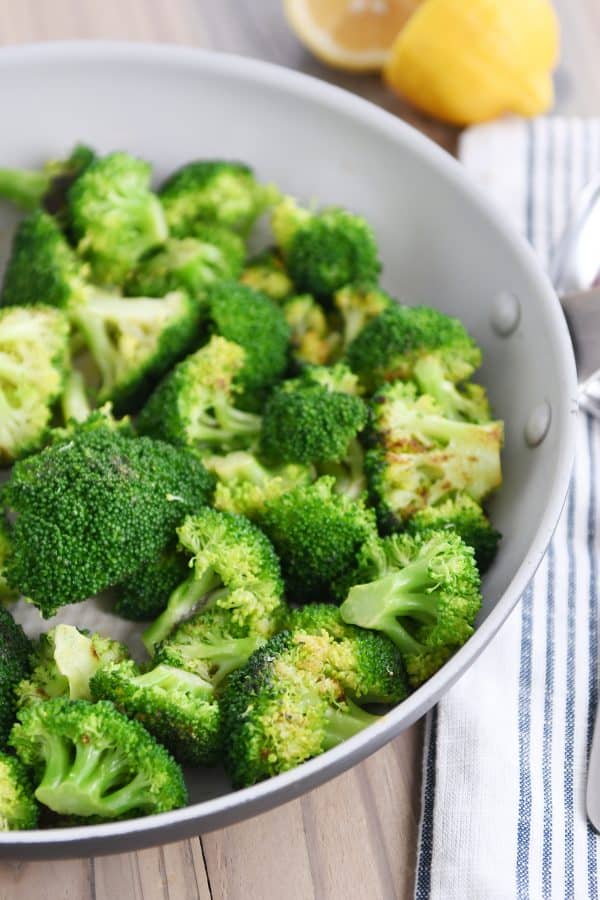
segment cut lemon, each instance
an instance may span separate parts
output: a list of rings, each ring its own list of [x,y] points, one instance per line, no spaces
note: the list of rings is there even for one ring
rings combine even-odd
[[[320,59],[333,67],[357,71],[377,70],[382,68],[396,36],[422,0],[284,0],[284,8],[290,25],[304,45]]]

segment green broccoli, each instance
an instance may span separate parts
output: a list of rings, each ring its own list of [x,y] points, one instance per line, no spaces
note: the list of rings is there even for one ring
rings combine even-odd
[[[43,443],[52,415],[52,406],[61,394],[67,365],[69,327],[66,319],[60,311],[44,306],[33,306],[26,309],[12,308],[0,310],[0,465],[6,464],[36,449]]]
[[[260,184],[249,167],[241,163],[219,160],[201,160],[188,163],[170,175],[161,187],[159,194],[171,234],[177,237],[187,237],[198,223],[214,224],[233,229],[247,235],[256,219],[279,199],[279,193],[274,186]]]
[[[61,216],[64,212],[67,191],[75,180],[91,163],[95,157],[94,150],[84,145],[76,145],[70,155],[65,159],[53,159],[46,162],[42,168],[37,170],[27,170],[16,168],[0,168],[0,196],[24,210],[30,211],[42,205],[50,213]]]
[[[18,714],[19,721],[12,729],[10,743],[23,763],[34,771],[36,788],[34,794],[38,801],[58,814],[91,818],[94,822],[164,812],[184,806],[188,798],[181,769],[166,750],[138,722],[129,720],[108,701],[93,703],[83,700],[70,701],[58,698],[24,707]]]
[[[31,646],[30,642],[20,625],[16,623],[8,610],[0,607],[0,747],[4,747],[15,718],[16,707],[15,686],[29,673]]]
[[[353,499],[359,499],[367,491],[367,483],[364,465],[365,461],[365,452],[358,440],[352,440],[343,459],[335,462],[329,462],[318,464],[318,475],[326,475],[335,478],[335,491],[344,494]]]
[[[246,252],[244,242],[235,232],[216,226],[196,227],[193,237],[179,238],[169,238],[163,246],[142,257],[135,269],[129,274],[125,286],[125,293],[135,296],[139,295],[160,297],[172,290],[182,289],[199,300],[207,289],[217,281],[236,279],[241,272]]]
[[[291,332],[290,336],[295,360],[301,364],[305,363],[317,365],[324,365],[330,362],[335,354],[340,342],[340,334],[331,328],[323,308],[314,299],[309,293],[292,297],[283,304],[283,311]]]
[[[274,631],[274,622],[281,615],[283,590],[279,562],[272,546],[260,529],[243,517],[206,508],[194,515],[188,516],[177,532],[182,548],[193,556],[190,565],[193,573],[173,593],[164,612],[144,633],[143,640],[149,652],[169,635],[173,628],[197,608],[214,605],[229,612],[233,623],[268,637]]]
[[[456,533],[435,531],[423,536],[395,535],[384,541],[382,554],[373,560],[373,577],[364,583],[354,585],[339,609],[343,620],[361,627],[383,631],[398,647],[403,656],[411,684],[416,687],[433,674],[473,633],[473,623],[481,605],[480,578],[472,548],[466,545]]]
[[[366,453],[365,468],[372,503],[376,506],[381,527],[385,530],[392,529],[426,506],[435,505],[458,492],[465,492],[479,502],[502,483],[500,456],[503,439],[503,424],[497,421],[479,425],[445,418],[442,411],[429,395],[419,395],[413,383],[396,382],[381,389],[372,400],[374,438],[380,445]]]
[[[486,392],[483,386],[470,382],[457,385],[447,376],[442,362],[435,354],[418,360],[414,366],[413,377],[419,388],[420,392],[433,397],[447,418],[476,423],[485,423],[490,421],[490,407]]]
[[[166,665],[160,665],[142,674],[132,661],[102,666],[91,679],[91,689],[94,700],[110,700],[125,715],[142,723],[146,729],[170,751],[178,762],[198,766],[216,762],[220,747],[220,712],[218,704],[213,698],[213,687],[197,675]]]
[[[350,445],[365,426],[367,421],[367,406],[357,395],[357,378],[341,363],[333,367],[309,367],[296,379],[285,381],[270,397],[264,411],[261,436],[261,449],[267,459],[277,462],[293,462],[301,464],[335,462],[345,459]]]
[[[481,574],[488,569],[496,554],[501,535],[492,525],[479,504],[466,494],[458,494],[435,506],[429,506],[419,511],[406,522],[406,530],[413,535],[424,535],[434,531],[449,531],[456,532],[464,542],[473,548],[477,564]]]
[[[294,289],[293,283],[286,271],[280,255],[274,248],[268,248],[248,261],[239,279],[241,283],[258,292],[266,295],[276,302],[281,302],[291,295]]]
[[[10,604],[18,599],[19,592],[11,587],[6,580],[5,571],[6,562],[10,553],[12,546],[12,541],[9,526],[3,515],[0,506],[0,604]]]
[[[374,284],[351,284],[343,287],[334,294],[334,306],[340,313],[343,325],[342,331],[344,348],[348,347],[361,331],[371,320],[379,315],[394,302],[391,297],[380,289]]]
[[[89,635],[73,626],[61,624],[41,635],[34,647],[30,658],[31,672],[27,678],[19,682],[15,689],[19,708],[29,703],[43,701],[57,697],[67,697],[71,699],[91,699],[89,680],[100,666],[129,659],[128,648],[114,640],[95,634]]]
[[[300,208],[292,197],[286,197],[273,209],[272,226],[277,244],[283,255],[284,261],[298,291],[310,293],[320,300],[327,300],[339,289],[352,282],[370,282],[376,280],[381,268],[375,238],[371,228],[364,219],[340,208],[328,208],[316,213]]]
[[[245,365],[236,379],[241,388],[240,403],[242,408],[254,412],[259,412],[274,384],[280,380],[288,364],[289,341],[290,331],[282,311],[273,301],[243,285],[233,282],[222,282],[212,289],[209,296],[209,315],[212,332],[243,347],[246,353]]]
[[[215,482],[195,455],[185,450],[146,438],[129,438],[117,430],[102,426],[74,430],[70,437],[15,465],[6,486],[5,503],[16,519],[12,530],[13,550],[7,562],[6,575],[9,584],[33,600],[46,618],[64,604],[81,601],[103,589],[122,582],[143,564],[155,558],[172,539],[173,530],[188,514],[210,500]]]
[[[163,612],[173,591],[186,577],[189,572],[188,557],[177,550],[177,541],[172,541],[159,556],[143,565],[124,581],[113,589],[116,599],[114,610],[121,617],[135,621],[151,621]]]
[[[176,444],[194,447],[201,450],[218,449],[230,449],[237,446],[248,446],[257,440],[260,431],[261,418],[253,413],[242,411],[235,406],[240,389],[234,380],[244,368],[247,353],[240,345],[214,335],[209,343],[177,365],[155,390],[142,410],[137,423],[139,432]]]
[[[79,254],[89,263],[94,281],[100,284],[121,285],[129,272],[145,252],[166,241],[168,231],[163,209],[158,198],[150,189],[151,168],[148,163],[123,152],[115,152],[91,162],[70,188],[68,196],[70,229],[76,241]]]
[[[0,752],[0,832],[20,830],[28,830],[36,828],[38,819],[38,807],[33,795],[33,788],[27,770],[16,757]]]
[[[415,367],[423,359],[432,357],[438,361],[445,378],[455,384],[468,378],[481,363],[481,351],[459,320],[448,316],[437,310],[426,307],[407,307],[393,302],[361,329],[347,349],[347,362],[359,376],[367,389],[372,390],[384,382],[414,377]]]
[[[374,512],[366,508],[361,500],[353,501],[345,495],[335,493],[335,480],[330,477],[321,477],[311,485],[299,487],[267,503],[264,515],[260,519],[260,524],[272,542],[280,558],[288,599],[302,603],[344,598],[339,593],[339,587],[346,575],[355,565],[357,556],[363,544],[377,537]]]

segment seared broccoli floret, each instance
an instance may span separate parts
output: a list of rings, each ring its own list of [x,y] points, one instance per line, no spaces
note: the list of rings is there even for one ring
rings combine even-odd
[[[193,570],[189,578],[174,591],[164,612],[144,633],[143,640],[149,652],[166,637],[173,628],[197,608],[214,605],[229,612],[232,622],[254,632],[268,637],[274,631],[274,622],[281,615],[283,587],[278,559],[269,541],[262,531],[243,517],[209,509],[205,509],[188,517],[177,531],[182,548],[193,556],[190,565]]]
[[[0,751],[0,831],[28,830],[36,828],[38,817],[38,807],[33,795],[33,788],[26,767],[16,758]]]
[[[101,590],[123,581],[144,563],[154,559],[171,540],[174,529],[187,514],[211,499],[214,481],[193,453],[147,438],[131,438],[105,427],[88,428],[73,429],[72,436],[15,465],[6,486],[6,504],[16,517],[12,532],[13,550],[7,562],[6,573],[9,584],[31,598],[45,617],[52,616],[61,605],[83,600]]]
[[[218,160],[199,160],[185,165],[173,173],[162,186],[159,193],[170,231],[174,235],[180,237],[192,234],[196,223],[217,224],[247,234],[258,217],[278,200],[279,193],[275,187],[258,183],[251,169],[242,163]]]
[[[382,555],[373,562],[374,576],[369,582],[353,585],[339,610],[344,621],[365,628],[382,631],[392,639],[402,653],[412,686],[418,686],[435,672],[473,633],[473,623],[481,604],[480,579],[472,548],[466,545],[456,533],[432,532],[425,536],[394,535],[384,541]]]
[[[9,527],[3,516],[1,506],[0,509],[0,604],[9,604],[17,600],[19,595],[18,591],[9,586],[5,576],[5,568],[7,559],[11,550],[12,544]]]
[[[241,271],[246,253],[244,242],[235,232],[216,226],[196,227],[193,237],[167,239],[164,246],[142,258],[135,269],[128,276],[125,288],[126,294],[160,297],[172,290],[183,289],[196,299],[201,298],[206,289],[218,281],[236,279]]]
[[[178,551],[175,540],[157,557],[144,564],[127,579],[115,588],[116,601],[114,609],[119,616],[135,621],[149,621],[157,617],[164,610],[173,591],[186,577],[189,572],[188,556]]]
[[[293,297],[286,301],[283,306],[284,315],[291,331],[290,337],[293,349],[293,355],[298,362],[319,365],[324,365],[332,359],[340,343],[340,334],[331,329],[324,310],[309,293]]]
[[[91,689],[94,700],[111,700],[119,710],[130,718],[136,719],[169,750],[179,762],[194,765],[215,763],[220,746],[220,709],[213,696],[213,687],[198,675],[165,665],[160,665],[142,674],[133,662],[102,666],[91,679]]]
[[[414,367],[413,377],[421,392],[433,397],[446,417],[457,420],[478,423],[490,422],[490,407],[485,389],[481,385],[469,382],[457,386],[446,374],[443,362],[435,354],[418,360]]]
[[[380,446],[366,452],[365,467],[371,500],[377,509],[381,527],[388,531],[424,507],[434,505],[458,492],[464,492],[479,502],[502,483],[500,452],[503,440],[503,425],[499,420],[481,425],[447,419],[434,400],[427,395],[419,395],[413,383],[396,382],[383,388],[372,400],[374,437]]]
[[[318,299],[327,299],[343,286],[352,282],[370,282],[376,280],[381,267],[374,235],[372,229],[364,219],[341,208],[329,208],[316,213],[300,208],[291,197],[285,197],[273,210],[272,225],[277,245],[281,251],[288,270],[298,291],[312,293]]]
[[[238,446],[247,446],[257,439],[261,425],[260,416],[237,409],[236,402],[240,389],[234,380],[244,368],[246,353],[242,346],[215,335],[209,343],[177,365],[156,389],[141,412],[138,421],[139,431],[175,444],[191,446],[200,449],[228,449]]]
[[[285,381],[272,395],[265,406],[261,436],[261,448],[267,459],[283,462],[310,463],[336,462],[345,458],[350,444],[367,423],[367,406],[357,395],[356,378],[344,365],[339,364],[331,368],[319,367],[307,368],[298,379]]]
[[[361,501],[353,501],[345,495],[335,493],[335,480],[330,477],[323,477],[311,485],[299,487],[267,503],[264,515],[259,522],[271,540],[280,558],[287,594],[290,600],[297,602],[324,601],[336,598],[339,584],[355,565],[357,555],[362,545],[377,536],[373,511],[365,508]]]
[[[286,271],[280,255],[275,249],[268,249],[249,260],[239,279],[242,283],[256,291],[266,295],[276,302],[280,302],[292,294],[294,288],[293,283]]]
[[[311,468],[294,464],[287,464],[274,468],[267,468],[252,454],[242,451],[236,451],[223,456],[211,456],[203,459],[204,466],[217,477],[214,501],[214,506],[219,510],[243,515],[251,519],[256,519],[263,511],[266,502],[279,496],[296,486],[310,483],[314,478],[314,473]]]
[[[108,701],[93,703],[82,700],[71,701],[60,698],[26,706],[18,713],[19,723],[12,728],[10,743],[23,763],[34,771],[35,799],[57,813],[91,818],[98,821],[164,812],[186,805],[187,794],[181,769],[166,750],[138,722],[129,720]]]
[[[407,521],[406,528],[409,533],[415,535],[424,535],[434,531],[449,531],[456,532],[464,542],[473,548],[478,566],[481,573],[486,571],[496,554],[501,535],[492,525],[479,504],[466,494],[459,494],[435,506],[428,506],[418,512]]]
[[[390,296],[373,284],[350,284],[335,292],[334,305],[341,315],[343,326],[342,330],[344,347],[348,347],[367,323],[379,315],[394,302]]]
[[[123,152],[115,152],[103,157],[95,159],[76,180],[69,191],[69,224],[80,254],[90,265],[94,280],[101,284],[120,285],[142,255],[151,248],[164,242],[167,237],[167,225],[160,201],[150,190],[151,167],[148,163]]]
[[[88,167],[95,157],[94,150],[84,145],[76,145],[67,159],[51,159],[41,169],[35,170],[0,168],[0,196],[25,210],[32,210],[41,205],[49,212],[55,215],[63,215],[66,201],[66,194],[71,185],[82,172]]]
[[[246,353],[245,365],[237,377],[237,381],[241,388],[240,401],[242,408],[255,412],[260,411],[266,397],[273,386],[282,376],[287,366],[289,343],[289,329],[282,311],[273,301],[243,285],[233,282],[222,282],[210,292],[209,313],[213,332],[243,347]]]
[[[287,770],[337,745],[380,718],[361,709],[360,703],[370,701],[363,689],[369,690],[381,679],[387,686],[386,674],[377,670],[390,662],[387,653],[363,655],[354,638],[336,640],[324,631],[314,634],[299,630],[278,635],[253,654],[247,664],[231,676],[222,701],[225,766],[236,787],[246,786]]]
[[[68,322],[62,313],[49,307],[37,306],[25,309],[11,308],[0,310],[0,465],[5,464],[38,448],[43,442],[52,414],[52,405],[61,393],[66,369],[68,353]]]
[[[392,303],[362,329],[347,349],[347,360],[350,366],[361,378],[366,388],[373,389],[385,381],[414,378],[415,366],[425,358],[432,357],[438,360],[445,378],[455,384],[469,377],[481,362],[481,351],[459,320],[448,316],[437,310],[427,307],[408,307]]]
[[[16,686],[17,701],[20,706],[57,697],[67,697],[71,699],[90,699],[89,681],[92,676],[100,666],[129,659],[128,649],[115,640],[96,634],[89,635],[73,626],[61,624],[50,631],[41,635],[34,647],[30,658],[31,674]]]
[[[31,644],[20,625],[16,623],[10,613],[5,608],[0,608],[0,747],[4,747],[10,730],[14,722],[16,707],[15,686],[29,673],[29,660],[31,649]]]

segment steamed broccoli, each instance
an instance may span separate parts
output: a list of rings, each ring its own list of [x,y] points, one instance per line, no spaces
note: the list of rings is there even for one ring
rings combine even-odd
[[[446,374],[443,363],[436,355],[430,355],[418,360],[414,366],[413,377],[419,388],[420,392],[433,397],[447,418],[477,423],[490,422],[490,407],[486,392],[483,386],[469,382],[457,386]]]
[[[123,152],[116,152],[94,160],[77,179],[69,190],[69,224],[80,254],[90,265],[94,280],[101,284],[121,285],[129,272],[145,252],[166,240],[168,231],[161,203],[149,188],[151,168],[148,163]]]
[[[213,687],[197,675],[166,665],[160,665],[142,674],[133,662],[112,664],[101,667],[91,679],[91,689],[94,700],[111,700],[119,710],[130,718],[137,720],[168,749],[179,762],[194,765],[214,764],[220,747],[220,712],[218,704],[212,697]]]
[[[437,310],[426,307],[408,307],[392,303],[360,330],[347,349],[347,362],[360,377],[367,389],[372,390],[385,381],[414,378],[416,364],[430,357],[439,363],[440,371],[449,382],[458,383],[469,377],[481,363],[481,351],[459,320],[448,316]]]
[[[69,331],[67,320],[60,311],[44,306],[33,306],[26,309],[12,308],[0,310],[0,465],[5,464],[38,448],[43,441],[52,416],[52,406],[61,393],[67,364]]]
[[[100,666],[129,659],[128,648],[114,640],[95,634],[89,635],[73,626],[61,624],[41,635],[34,647],[30,658],[31,674],[16,685],[16,698],[19,706],[59,697],[67,697],[71,699],[90,699],[89,681],[92,676]]]
[[[296,486],[309,483],[315,478],[311,468],[294,464],[288,464],[273,468],[268,468],[253,455],[243,451],[236,451],[223,456],[204,457],[203,462],[208,471],[213,473],[217,479],[214,501],[214,506],[219,510],[243,515],[251,519],[256,519],[263,511],[266,502],[279,496]]]
[[[458,492],[464,492],[479,502],[502,483],[500,454],[503,438],[503,425],[497,421],[484,424],[474,424],[445,418],[442,411],[431,397],[418,394],[414,384],[399,382],[383,387],[372,400],[374,438],[380,445],[366,453],[365,466],[371,499],[377,510],[381,527],[388,531],[424,507],[434,505]]]
[[[268,637],[274,631],[274,624],[282,609],[282,585],[279,562],[269,541],[262,531],[243,517],[205,508],[195,515],[188,516],[177,532],[182,548],[193,556],[190,565],[193,573],[173,593],[164,612],[144,633],[143,640],[150,653],[181,620],[189,616],[195,609],[213,605],[229,612],[232,623]]]
[[[177,237],[185,237],[192,233],[197,223],[217,224],[247,234],[258,217],[278,200],[279,193],[274,186],[260,184],[249,167],[241,163],[221,160],[199,160],[185,165],[170,175],[161,187],[159,194],[171,234]]]
[[[362,545],[377,537],[374,514],[360,500],[354,501],[344,495],[335,493],[335,479],[323,476],[311,485],[299,487],[267,503],[264,515],[260,519],[261,526],[271,540],[280,558],[287,594],[290,600],[302,603],[335,599],[338,595],[339,587],[349,570],[353,568]]]
[[[70,155],[65,159],[54,159],[47,161],[41,169],[35,170],[0,168],[0,197],[8,200],[24,210],[32,210],[41,205],[51,214],[63,216],[67,191],[75,180],[91,163],[95,157],[94,150],[84,145],[76,145]]]
[[[256,291],[264,294],[276,302],[281,302],[292,294],[294,288],[293,283],[286,271],[282,260],[276,249],[267,249],[248,261],[239,279],[242,283]]]
[[[20,625],[16,623],[10,613],[5,608],[0,608],[0,748],[4,746],[15,719],[16,704],[15,687],[29,672],[29,660],[31,649],[31,644]]]
[[[6,486],[6,504],[16,517],[12,532],[13,550],[7,562],[6,575],[9,584],[31,598],[45,617],[52,616],[61,605],[79,601],[127,578],[143,564],[155,558],[170,541],[174,529],[187,514],[211,499],[214,482],[196,456],[185,450],[146,438],[130,438],[113,429],[100,427],[74,429],[70,437],[15,465]]]
[[[299,378],[284,382],[272,395],[268,401],[264,412],[261,436],[261,448],[266,458],[276,461],[305,464],[312,463],[337,462],[345,458],[351,443],[367,423],[367,407],[357,394],[356,378],[342,363],[330,368],[314,367],[305,369]]]
[[[9,526],[3,516],[1,507],[0,509],[0,604],[9,604],[18,599],[19,592],[8,585],[5,574],[5,567],[12,545]]]
[[[33,790],[29,775],[24,765],[15,757],[0,751],[0,832],[19,830],[27,830],[36,828],[38,817],[38,807],[33,795]]]
[[[214,335],[209,343],[177,365],[161,383],[148,400],[138,419],[139,431],[175,444],[191,446],[200,449],[230,449],[237,446],[247,446],[257,439],[261,425],[260,416],[237,409],[236,402],[240,389],[234,380],[245,367],[246,353],[242,346]]]
[[[362,330],[371,320],[379,315],[393,303],[393,299],[374,284],[350,284],[337,291],[334,296],[334,305],[341,315],[343,326],[343,346],[347,348]]]
[[[477,564],[481,573],[485,572],[495,557],[501,535],[492,525],[479,504],[466,494],[458,494],[435,506],[428,506],[418,512],[407,521],[406,530],[413,535],[425,535],[433,531],[449,531],[456,532],[466,544],[473,548]]]
[[[364,219],[340,208],[329,208],[317,213],[300,208],[292,197],[285,197],[273,210],[272,225],[277,245],[281,251],[287,268],[298,291],[312,294],[318,299],[327,299],[343,286],[352,282],[370,282],[376,280],[381,267],[373,231]]]
[[[108,701],[93,703],[83,700],[71,701],[59,698],[24,707],[18,714],[19,722],[12,729],[10,743],[23,763],[34,771],[36,788],[34,794],[38,801],[58,814],[90,818],[100,821],[168,811],[186,805],[187,794],[181,769],[166,750],[138,722],[127,719]]]
[[[472,548],[466,545],[456,533],[435,531],[423,536],[395,535],[383,541],[383,553],[373,560],[372,578],[366,582],[353,585],[339,610],[344,621],[365,628],[382,631],[392,639],[402,653],[412,686],[417,686],[433,674],[473,633],[473,623],[481,604],[480,579]]]
[[[332,359],[340,343],[340,335],[330,327],[324,310],[309,293],[292,297],[283,304],[283,311],[291,332],[291,341],[293,349],[293,355],[298,362],[319,365],[324,365]]]
[[[113,591],[116,597],[114,611],[124,618],[136,621],[151,621],[163,612],[173,591],[186,577],[189,572],[188,557],[177,550],[177,542],[174,541],[167,546],[159,556],[144,564],[123,582],[115,587]]]

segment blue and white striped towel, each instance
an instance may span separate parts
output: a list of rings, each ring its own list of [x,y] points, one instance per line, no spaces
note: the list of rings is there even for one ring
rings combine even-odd
[[[584,803],[586,770],[598,693],[598,572],[600,560],[600,424],[580,413],[576,465],[565,509],[546,557],[523,598],[493,643],[428,717],[424,761],[423,805],[415,896],[417,900],[575,900],[597,898],[600,839],[586,822]],[[600,172],[600,121],[551,118],[530,123],[514,120],[474,128],[464,134],[459,152],[463,163],[537,250],[545,266],[564,224],[572,198],[591,176]]]

